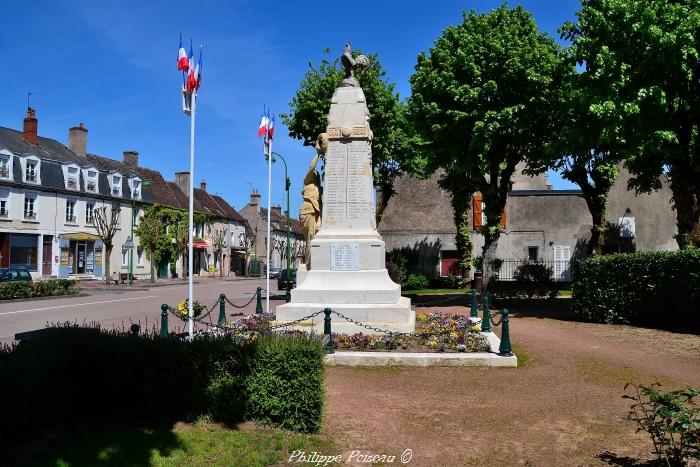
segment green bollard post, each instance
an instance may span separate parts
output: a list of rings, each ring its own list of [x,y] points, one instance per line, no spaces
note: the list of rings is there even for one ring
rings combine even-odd
[[[162,304],[161,307],[162,312],[161,313],[161,319],[160,338],[164,339],[168,338],[169,333],[168,330],[168,312],[169,306],[166,304]]]
[[[470,313],[470,317],[477,317],[478,315],[478,307],[477,292],[475,288],[472,289],[471,308]]]
[[[502,331],[501,342],[499,348],[499,356],[513,356],[511,344],[509,334],[509,310],[505,308],[502,311],[502,321],[501,319]]]
[[[491,332],[490,314],[489,307],[489,298],[487,294],[484,294],[483,299],[482,305],[483,309],[483,314],[481,326],[481,332]]]
[[[331,308],[327,308],[323,310],[325,315],[324,322],[324,344],[326,348],[326,353],[330,354],[334,353],[332,337],[331,332],[331,320],[330,316],[332,312]]]
[[[261,287],[258,287],[256,292],[257,296],[257,300],[255,313],[260,315],[263,311],[262,302]]]
[[[225,326],[226,322],[225,307],[225,296],[222,292],[219,297],[219,304],[220,306],[218,322],[218,326],[222,327]]]

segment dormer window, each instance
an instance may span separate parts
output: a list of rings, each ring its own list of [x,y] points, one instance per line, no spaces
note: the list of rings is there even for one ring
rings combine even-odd
[[[24,182],[34,184],[40,184],[40,161],[37,157],[33,156],[28,157],[24,158]]]
[[[98,193],[98,172],[94,167],[83,168],[83,175],[85,186],[85,191],[92,193]]]
[[[2,149],[0,152],[0,179],[12,179],[12,165],[13,155],[8,150]]]
[[[121,175],[117,174],[113,174],[112,176],[111,174],[111,192],[113,196],[117,197],[121,197],[122,195],[122,179]]]
[[[136,178],[132,178],[130,179],[129,180],[129,184],[131,192],[131,198],[135,200],[141,200],[141,192],[142,184],[140,179]]]
[[[79,190],[79,168],[76,166],[68,166],[65,172],[66,182],[66,189],[73,190]]]

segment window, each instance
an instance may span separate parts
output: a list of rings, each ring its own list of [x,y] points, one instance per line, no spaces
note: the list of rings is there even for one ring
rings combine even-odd
[[[38,235],[20,234],[11,234],[10,241],[10,268],[26,268],[33,271],[37,271]]]
[[[485,211],[485,204],[482,199],[482,195],[479,193],[475,193],[472,197],[473,225],[473,229],[477,230],[487,225],[487,217]],[[507,228],[506,227],[506,207],[504,206],[501,218],[500,224],[503,229]]]
[[[24,219],[29,220],[36,220],[36,195],[30,194],[25,194],[24,205]]]
[[[26,160],[25,178],[25,182],[30,183],[38,183],[38,161],[34,160]]]
[[[120,197],[122,196],[122,179],[120,175],[113,175],[112,178],[112,187],[111,191],[113,196]]]
[[[98,192],[98,172],[94,169],[88,169],[84,172],[84,176],[86,180],[86,191],[94,193]]]
[[[122,250],[122,266],[126,266],[128,265],[129,257],[129,249],[123,247]]]
[[[138,247],[137,248],[137,265],[139,266],[143,266],[143,250],[140,246]]]
[[[78,190],[79,188],[78,167],[71,166],[67,168],[66,177],[66,188],[70,190]]]
[[[129,184],[132,198],[137,200],[141,200],[141,180],[137,178],[133,178],[129,180]]]
[[[94,218],[95,202],[93,201],[87,201],[86,204],[85,217],[85,221],[86,225],[92,225],[93,223]]]
[[[11,179],[11,155],[7,154],[0,153],[0,178],[7,179]]]
[[[76,200],[74,200],[68,199],[67,201],[66,199],[66,204],[65,219],[66,223],[75,223],[77,222],[75,214]]]
[[[10,194],[9,191],[2,190],[0,193],[0,217],[5,219],[9,218],[9,198]]]
[[[537,262],[539,259],[539,248],[536,246],[529,246],[528,249],[528,260],[533,262]]]

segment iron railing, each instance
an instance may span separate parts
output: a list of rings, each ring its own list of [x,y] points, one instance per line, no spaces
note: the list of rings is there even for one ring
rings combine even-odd
[[[514,281],[521,278],[537,279],[541,277],[532,277],[532,275],[547,274],[548,278],[555,281],[571,281],[572,259],[559,261],[555,260],[539,260],[535,261],[529,260],[497,260],[494,269],[496,274],[495,279],[503,281]]]

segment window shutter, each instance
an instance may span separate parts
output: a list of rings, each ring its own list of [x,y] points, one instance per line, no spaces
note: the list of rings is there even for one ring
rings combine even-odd
[[[503,229],[505,229],[507,224],[506,221],[506,206],[504,206],[501,218],[500,224]]]
[[[480,193],[472,195],[472,201],[473,223],[473,229],[475,230],[479,229],[483,226],[482,221],[482,197]]]

